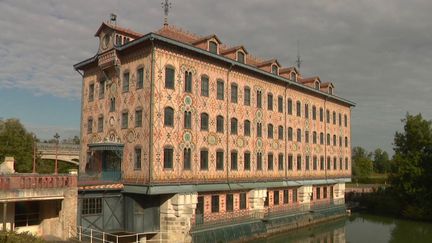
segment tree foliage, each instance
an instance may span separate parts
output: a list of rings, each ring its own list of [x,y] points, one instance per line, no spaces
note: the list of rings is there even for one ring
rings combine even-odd
[[[373,166],[374,172],[379,173],[386,173],[391,171],[391,164],[388,153],[379,148],[375,150],[373,154]]]
[[[352,170],[353,176],[363,178],[368,177],[373,171],[373,169],[372,154],[368,153],[364,148],[360,147],[354,147],[352,150]]]
[[[9,156],[13,156],[16,162],[15,167],[16,172],[32,172],[33,148],[33,134],[28,132],[20,122],[18,119],[7,119],[0,122],[0,161],[3,161],[5,157]]]

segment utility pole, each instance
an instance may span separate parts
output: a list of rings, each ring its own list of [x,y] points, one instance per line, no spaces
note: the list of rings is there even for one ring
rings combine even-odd
[[[57,132],[54,136],[54,137],[56,141],[56,148],[55,161],[55,165],[54,174],[56,174],[57,176],[58,172],[58,158],[57,160],[58,155],[58,151],[59,141],[60,136]]]
[[[36,135],[33,135],[33,173],[36,173]]]

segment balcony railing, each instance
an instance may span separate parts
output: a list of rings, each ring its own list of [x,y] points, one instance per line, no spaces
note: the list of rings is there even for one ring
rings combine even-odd
[[[58,175],[38,174],[13,174],[9,175],[0,175],[0,190],[30,189],[47,188],[58,188],[77,187],[77,176],[73,175],[63,174]]]

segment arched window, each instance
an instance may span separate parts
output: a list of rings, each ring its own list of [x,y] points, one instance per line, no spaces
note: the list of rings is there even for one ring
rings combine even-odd
[[[291,75],[291,80],[293,81],[297,81],[297,74],[294,72],[292,72]]]
[[[236,118],[231,118],[231,134],[235,134],[236,136],[237,132],[238,123]]]
[[[244,136],[250,136],[251,131],[250,122],[249,120],[245,120],[244,123]]]
[[[244,86],[244,105],[246,106],[250,106],[250,102],[251,98],[250,89],[247,85],[245,88]]]
[[[121,128],[124,129],[128,128],[128,124],[129,118],[128,111],[123,111],[122,114],[121,119],[122,117],[121,122]]]
[[[166,146],[164,149],[164,159],[163,157],[164,165],[164,169],[172,169],[173,167],[173,147],[171,146]]]
[[[341,156],[339,159],[339,170],[343,170],[343,159]]]
[[[246,151],[244,154],[244,170],[247,171],[251,169],[251,159],[250,152]]]
[[[218,81],[217,79],[217,99],[220,100],[224,100],[224,81],[219,79]]]
[[[327,170],[331,170],[331,158],[329,157],[327,157]]]
[[[110,100],[110,112],[114,112],[116,110],[115,107],[116,109],[116,104],[115,97],[112,97]]]
[[[344,118],[344,126],[347,127],[347,122],[348,124],[347,120],[347,116],[345,113]]]
[[[273,138],[273,125],[272,124],[268,124],[268,129],[267,127],[268,131],[268,138]]]
[[[138,68],[137,71],[137,72],[136,89],[142,89],[144,84],[144,68],[140,67],[142,68]]]
[[[298,101],[296,103],[296,112],[298,117],[301,117],[301,103],[302,102]]]
[[[208,131],[209,127],[209,115],[206,113],[201,113],[201,117],[200,118],[201,122],[200,123],[202,124],[200,124],[202,132],[203,131]]]
[[[257,137],[262,137],[262,124],[258,122],[257,125]]]
[[[316,106],[313,106],[312,109],[312,119],[315,120],[316,120]]]
[[[348,147],[348,137],[345,137],[345,147]]]
[[[349,169],[349,165],[348,158],[345,158],[345,170],[348,170]]]
[[[336,135],[333,135],[333,146],[336,146],[337,144],[337,139]]]
[[[231,151],[231,170],[238,170],[238,156],[237,151]]]
[[[290,154],[288,156],[288,170],[293,170],[293,156],[294,155]]]
[[[288,130],[288,141],[292,141],[293,139],[293,131],[292,127],[289,127]]]
[[[237,61],[241,63],[245,63],[245,54],[243,52],[239,51],[237,53]]]
[[[184,114],[184,128],[187,129],[191,129],[192,127],[192,113],[189,111],[185,111]]]
[[[98,117],[97,130],[99,132],[103,132],[103,125],[104,119],[103,115],[101,115]]]
[[[335,156],[333,159],[333,169],[336,170],[337,170],[337,159]]]
[[[122,91],[124,92],[128,92],[129,90],[129,71],[123,73],[122,87]]]
[[[320,144],[323,145],[324,143],[324,135],[321,131],[320,136]]]
[[[165,88],[168,89],[174,89],[174,76],[175,72],[173,67],[168,66],[166,67],[165,68]]]
[[[323,108],[320,108],[319,111],[320,118],[320,122],[323,122],[324,120]]]
[[[330,123],[330,112],[327,108],[326,113],[326,122],[329,123]]]
[[[336,116],[336,112],[334,110],[332,114],[333,114],[333,124],[336,125],[336,120],[337,120]]]
[[[276,65],[272,65],[271,68],[271,72],[276,75],[278,75],[278,66]]]
[[[284,157],[282,153],[279,153],[278,158],[278,170],[282,171],[284,167]]]
[[[219,116],[221,115],[217,116],[216,125],[216,131],[219,133],[223,133],[224,131],[224,120],[223,116]]]
[[[209,52],[216,54],[218,54],[218,45],[217,43],[213,41],[209,41]]]
[[[283,98],[282,96],[278,96],[278,111],[279,113],[283,113]]]
[[[223,150],[217,150],[216,153],[216,170],[224,170],[224,154]]]
[[[320,83],[319,82],[315,82],[315,88],[316,90],[320,90]]]
[[[141,147],[137,146],[136,148],[135,146],[134,153],[134,170],[141,170],[142,151]]]
[[[329,133],[327,133],[327,145],[330,145],[331,143],[331,138]]]
[[[324,170],[325,168],[325,163],[324,158],[322,155],[320,158],[320,170]]]
[[[279,140],[283,140],[283,136],[284,132],[283,130],[283,126],[279,126],[278,129],[278,138]]]
[[[342,126],[342,114],[340,113],[338,113],[338,125],[341,126]]]
[[[317,142],[317,134],[315,130],[313,133],[313,144],[316,144]]]
[[[192,160],[191,149],[189,148],[185,148],[183,152],[183,158],[184,162],[183,167],[184,170],[190,170],[191,168],[191,158]]]
[[[256,95],[257,97],[257,108],[262,108],[262,92],[258,90]]]
[[[201,149],[200,154],[200,170],[208,170],[208,150],[206,149]]]
[[[310,139],[309,135],[309,131],[305,131],[305,136],[304,134],[305,138],[305,143],[309,143],[309,139]]]
[[[339,147],[340,147],[344,146],[341,144],[343,144],[342,140],[342,136],[339,136]]]
[[[292,115],[292,105],[293,107],[292,100],[290,99],[288,99],[287,106],[287,111],[289,115]]]
[[[89,117],[87,123],[87,132],[88,134],[92,133],[93,129],[93,118],[91,117]]]
[[[238,88],[237,84],[233,83],[231,85],[231,102],[233,103],[237,103],[238,101]]]
[[[273,110],[273,95],[270,93],[269,92],[267,102],[268,106],[268,110]]]
[[[305,170],[308,170],[306,171],[310,170],[310,156],[306,155],[308,156],[305,156]]]
[[[307,104],[305,104],[305,118],[308,119],[309,117],[309,105]]]
[[[302,132],[301,134],[301,129],[297,129],[297,142],[301,142]]]
[[[209,97],[209,79],[207,75],[202,75],[201,78],[201,96],[208,97]]]
[[[273,158],[273,153],[268,153],[267,163],[268,167],[267,169],[270,171],[274,170],[273,169],[273,163],[274,165]]]
[[[257,170],[262,170],[262,153],[258,152],[257,155],[257,160],[256,158],[257,164]]]
[[[188,93],[192,93],[192,73],[187,71],[185,73],[184,90],[184,91]]]
[[[173,127],[174,125],[174,109],[170,107],[165,107],[164,112],[164,125],[167,126]]]
[[[299,153],[297,156],[297,170],[300,171],[302,170],[302,157]]]
[[[318,168],[317,163],[318,163],[317,160],[317,156],[314,156],[313,159],[313,170],[317,170],[317,166]]]

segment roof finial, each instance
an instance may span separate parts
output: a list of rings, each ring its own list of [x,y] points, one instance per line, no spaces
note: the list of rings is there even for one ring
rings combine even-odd
[[[296,59],[297,68],[300,70],[301,63],[304,61],[301,59],[299,46],[299,42],[297,39],[297,61]]]
[[[168,19],[169,9],[170,9],[172,4],[168,1],[170,0],[165,0],[165,1],[161,3],[162,7],[164,10],[164,26],[167,26],[168,24]]]
[[[111,13],[110,16],[110,24],[116,25],[116,23],[117,15],[113,13]]]

